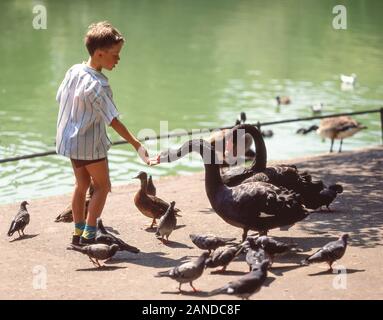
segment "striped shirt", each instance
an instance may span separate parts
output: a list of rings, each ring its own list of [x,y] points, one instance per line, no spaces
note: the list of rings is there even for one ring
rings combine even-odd
[[[107,152],[111,145],[111,142],[107,135],[105,124],[110,125],[113,119],[119,115],[116,107],[113,101],[111,89],[106,76],[83,63],[72,66],[67,72],[64,79],[59,88],[57,94],[56,99],[59,104],[59,110],[57,124],[56,147],[56,152],[62,155],[73,159],[84,160],[94,160],[103,158],[107,156]]]

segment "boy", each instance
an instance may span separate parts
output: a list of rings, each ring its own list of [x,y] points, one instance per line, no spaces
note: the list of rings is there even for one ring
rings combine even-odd
[[[107,157],[107,151],[110,147],[111,143],[106,133],[105,124],[112,127],[117,133],[134,147],[144,162],[150,164],[147,151],[117,118],[119,114],[113,101],[112,94],[107,77],[101,72],[103,68],[111,70],[117,65],[124,40],[120,32],[107,22],[100,22],[89,26],[85,39],[85,44],[90,56],[86,63],[73,65],[67,72],[65,77],[58,90],[56,99],[60,105],[57,124],[56,149],[57,153],[70,158],[75,176],[76,182],[72,200],[72,208],[75,227],[72,244],[91,244],[95,242],[96,220],[101,215],[108,193],[111,189]],[[89,203],[87,220],[83,217],[86,192],[90,185],[91,180],[94,187],[94,193]]]

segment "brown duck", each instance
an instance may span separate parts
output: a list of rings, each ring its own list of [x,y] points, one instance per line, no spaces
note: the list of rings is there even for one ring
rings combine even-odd
[[[155,196],[149,195],[147,192],[147,173],[142,171],[134,178],[140,179],[141,183],[140,190],[136,194],[134,198],[134,202],[136,206],[142,214],[148,217],[153,219],[151,224],[149,228],[153,228],[156,223],[156,219],[158,219],[165,214],[170,204],[161,199]],[[176,213],[180,211],[178,208],[173,208]]]
[[[68,223],[73,222],[73,218],[72,205],[70,204],[56,217],[55,222],[63,222]],[[85,219],[87,216],[88,208],[90,200],[92,197],[94,192],[94,188],[92,182],[86,195],[86,199],[84,213]]]

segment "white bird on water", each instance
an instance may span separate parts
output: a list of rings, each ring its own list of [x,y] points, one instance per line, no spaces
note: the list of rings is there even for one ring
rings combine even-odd
[[[342,74],[341,73],[340,78],[342,82],[342,83],[350,85],[354,85],[356,81],[356,74],[352,73],[350,76]]]

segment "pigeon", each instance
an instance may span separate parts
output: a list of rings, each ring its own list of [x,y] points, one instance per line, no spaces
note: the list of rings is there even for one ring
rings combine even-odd
[[[260,268],[253,269],[252,271],[238,279],[239,280],[232,281],[222,287],[209,292],[209,296],[221,294],[234,295],[243,299],[249,299],[249,297],[260,290],[265,281],[267,277],[267,271],[270,261],[266,260],[261,263]]]
[[[152,176],[150,175],[148,179],[147,186],[147,190],[146,190],[148,195],[156,196],[156,188],[153,183]]]
[[[104,244],[94,244],[83,246],[72,245],[66,249],[71,250],[72,250],[80,252],[87,255],[92,263],[97,267],[101,267],[99,260],[107,260],[114,256],[115,254],[119,249],[119,245],[115,244],[110,245]]]
[[[129,245],[122,240],[110,233],[106,231],[102,222],[102,218],[98,218],[97,223],[97,228],[96,235],[95,239],[97,244],[98,243],[105,244],[110,246],[114,244],[118,245],[120,251],[128,251],[134,253],[138,253],[141,251],[137,248]]]
[[[222,247],[215,250],[211,257],[207,259],[205,264],[207,269],[208,268],[213,268],[217,267],[222,266],[222,269],[219,270],[219,272],[224,272],[229,263],[236,257],[241,253],[244,248],[243,246],[239,245],[240,246]]]
[[[181,285],[188,282],[192,288],[194,292],[199,291],[193,286],[192,282],[199,278],[202,274],[205,267],[205,262],[207,258],[211,255],[207,252],[203,252],[201,256],[197,260],[184,263],[169,270],[160,272],[154,277],[168,277],[180,283],[178,288],[181,293]]]
[[[258,245],[256,243],[254,238],[250,237],[248,237],[246,241],[247,242],[249,246],[247,249],[246,257],[246,261],[249,266],[249,271],[251,271],[260,267],[263,261],[267,260],[267,255],[264,249],[263,249]]]
[[[297,246],[295,245],[297,244],[289,244],[278,241],[270,237],[266,236],[259,236],[255,241],[256,245],[263,249],[265,252],[270,262],[270,267],[272,264],[275,256],[281,255],[286,253],[290,251]]]
[[[20,205],[20,208],[18,212],[12,221],[11,225],[8,232],[8,236],[12,236],[17,230],[19,237],[24,236],[24,231],[25,227],[29,224],[30,220],[30,216],[25,206],[30,204],[26,201],[22,201]],[[21,235],[20,233],[21,230]]]
[[[213,249],[213,251],[215,250],[219,247],[224,246],[231,243],[237,239],[235,238],[224,238],[211,235],[202,235],[190,234],[189,236],[193,243],[199,248],[203,250],[209,250],[209,255]]]
[[[330,213],[331,209],[329,207],[330,204],[334,201],[337,196],[337,194],[339,194],[343,192],[343,187],[339,184],[333,184],[326,188],[321,191],[320,192],[318,198],[320,201],[321,206],[324,205],[325,205]]]
[[[328,262],[330,269],[328,270],[332,272],[332,266],[333,262],[342,258],[346,250],[347,245],[347,241],[350,235],[347,234],[343,234],[338,240],[334,241],[328,243],[316,252],[307,258],[301,261],[301,265],[308,265],[312,263]]]
[[[68,223],[73,222],[72,204],[70,204],[56,217],[55,222],[63,222]],[[84,213],[85,219],[87,216],[88,208],[91,197],[92,198],[94,191],[94,187],[92,182],[86,195],[86,199],[85,204]]]
[[[161,241],[163,242],[165,241],[164,236],[166,236],[166,241],[168,241],[169,236],[175,228],[177,223],[177,219],[176,218],[174,209],[175,203],[174,201],[171,201],[169,207],[164,215],[160,218],[159,223],[156,234],[157,237],[161,237]]]

